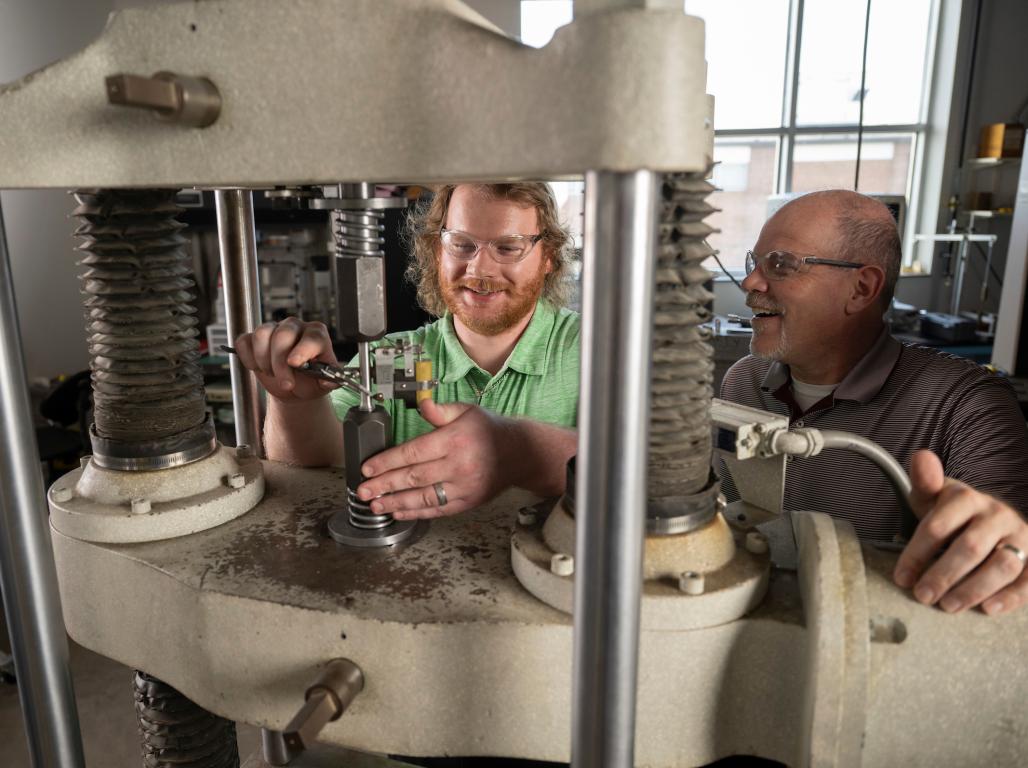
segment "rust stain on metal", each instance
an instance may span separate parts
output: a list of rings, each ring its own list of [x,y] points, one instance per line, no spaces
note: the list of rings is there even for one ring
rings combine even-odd
[[[214,577],[253,580],[319,593],[352,607],[373,595],[420,602],[444,600],[470,580],[476,582],[465,591],[481,599],[495,598],[489,576],[509,570],[507,544],[509,521],[502,515],[471,521],[458,541],[451,538],[455,521],[436,521],[422,539],[402,549],[358,550],[339,546],[326,535],[327,520],[342,507],[343,482],[340,476],[337,483],[328,483],[311,496],[309,485],[302,497],[293,492],[292,514],[252,515],[232,525],[235,535],[223,537],[222,545],[208,554],[211,571],[207,583]]]
[[[420,622],[486,620],[497,611],[535,612],[539,609],[518,584],[510,566],[509,539],[518,504],[502,498],[495,503],[455,517],[433,520],[426,533],[412,543],[395,549],[359,550],[338,545],[327,535],[327,520],[343,505],[345,486],[341,470],[308,470],[265,462],[267,492],[264,499],[251,513],[209,531],[174,540],[133,546],[133,555],[203,590],[321,610],[342,610],[361,616]]]

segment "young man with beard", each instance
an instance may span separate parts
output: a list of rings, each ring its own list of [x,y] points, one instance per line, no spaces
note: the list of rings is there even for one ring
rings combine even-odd
[[[419,301],[440,319],[415,331],[389,335],[421,345],[439,383],[433,400],[423,401],[418,411],[384,403],[393,418],[395,446],[367,461],[361,470],[368,479],[357,491],[376,514],[391,513],[402,519],[451,515],[475,507],[513,484],[545,496],[563,492],[566,460],[575,453],[579,368],[579,315],[562,308],[569,235],[560,225],[553,193],[545,183],[447,185],[438,190],[432,202],[412,223],[414,258],[409,274],[418,285]],[[351,393],[293,372],[292,367],[312,359],[337,364],[325,325],[292,319],[266,324],[235,341],[241,362],[256,373],[269,395],[264,441],[269,459],[310,466],[342,464],[341,418],[359,399]]]
[[[883,204],[848,190],[807,194],[787,204],[766,223],[747,261],[747,305],[754,310],[751,354],[729,369],[722,386],[722,398],[790,416],[792,425],[859,433],[883,446],[912,475],[914,512],[921,520],[898,561],[893,579],[922,602],[953,613],[980,605],[988,615],[1009,611],[1028,602],[1028,527],[1022,515],[1028,511],[1028,438],[1024,419],[1007,383],[971,362],[896,341],[882,320],[898,278],[901,250],[895,223]],[[831,451],[809,458],[792,458],[787,472],[785,504],[786,509],[820,509],[851,521],[862,539],[889,540],[900,530],[900,511],[887,480],[867,459],[849,452]],[[730,477],[725,477],[726,490],[734,492]]]

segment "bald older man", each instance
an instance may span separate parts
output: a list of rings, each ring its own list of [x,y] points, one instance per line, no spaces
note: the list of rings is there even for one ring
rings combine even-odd
[[[912,587],[916,599],[954,613],[979,605],[988,614],[1004,613],[1028,602],[1028,527],[1023,516],[1028,510],[1028,432],[1009,385],[973,363],[926,348],[902,344],[890,335],[882,317],[892,298],[902,256],[896,225],[886,207],[872,199],[846,190],[812,193],[789,202],[766,223],[747,261],[747,276],[742,285],[754,314],[751,354],[731,368],[723,381],[722,398],[790,416],[792,426],[853,431],[881,444],[910,472],[914,490],[913,507],[920,521],[897,563],[893,578],[900,587]],[[812,458],[793,458],[788,469],[785,504],[787,509],[825,509],[852,522],[861,538],[887,540],[900,531],[900,510],[886,479],[866,458],[842,452],[828,452]]]

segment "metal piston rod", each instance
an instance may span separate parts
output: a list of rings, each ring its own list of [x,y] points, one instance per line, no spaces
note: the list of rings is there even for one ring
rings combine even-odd
[[[49,768],[72,768],[85,765],[80,730],[69,666],[69,655],[45,510],[44,492],[30,411],[27,380],[18,326],[11,271],[2,214],[0,209],[0,421],[5,426],[0,432],[0,572],[5,610],[19,684],[19,692],[32,764]]]
[[[232,340],[244,333],[252,332],[261,321],[261,311],[252,191],[233,189],[215,191],[222,275],[228,337]],[[237,445],[249,445],[262,457],[260,389],[255,374],[244,367],[235,355],[229,357]]]
[[[586,177],[583,306],[583,331],[576,499],[578,503],[575,583],[572,764],[577,768],[630,768],[633,764],[640,608],[647,485],[647,450],[649,431],[650,354],[653,324],[652,309],[655,263],[657,175],[647,170],[633,173],[589,172]]]

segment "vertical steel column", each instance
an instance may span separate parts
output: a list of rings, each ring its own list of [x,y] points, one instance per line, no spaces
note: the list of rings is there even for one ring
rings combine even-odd
[[[633,173],[589,172],[586,177],[583,288],[583,328],[576,497],[576,539],[572,764],[577,768],[629,768],[633,765],[643,547],[646,507],[650,372],[657,230],[658,175],[646,170]]]
[[[954,270],[954,281],[952,291],[950,306],[950,315],[958,316],[961,302],[968,257],[968,248],[969,244],[967,238],[963,237],[960,241],[957,252],[956,263]],[[988,279],[987,273],[984,280]]]
[[[246,189],[215,190],[222,280],[226,313],[227,332],[230,344],[241,334],[252,332],[262,321],[252,192]],[[264,457],[261,430],[262,404],[256,375],[244,367],[235,355],[230,355],[231,383],[237,445],[250,445],[258,456]]]
[[[2,213],[0,208],[0,423],[4,424],[0,432],[0,579],[18,681],[20,698],[32,763],[37,768],[70,768],[84,765],[80,728],[69,667],[69,652],[60,604],[53,553],[47,525],[48,518],[21,345],[11,271]]]

